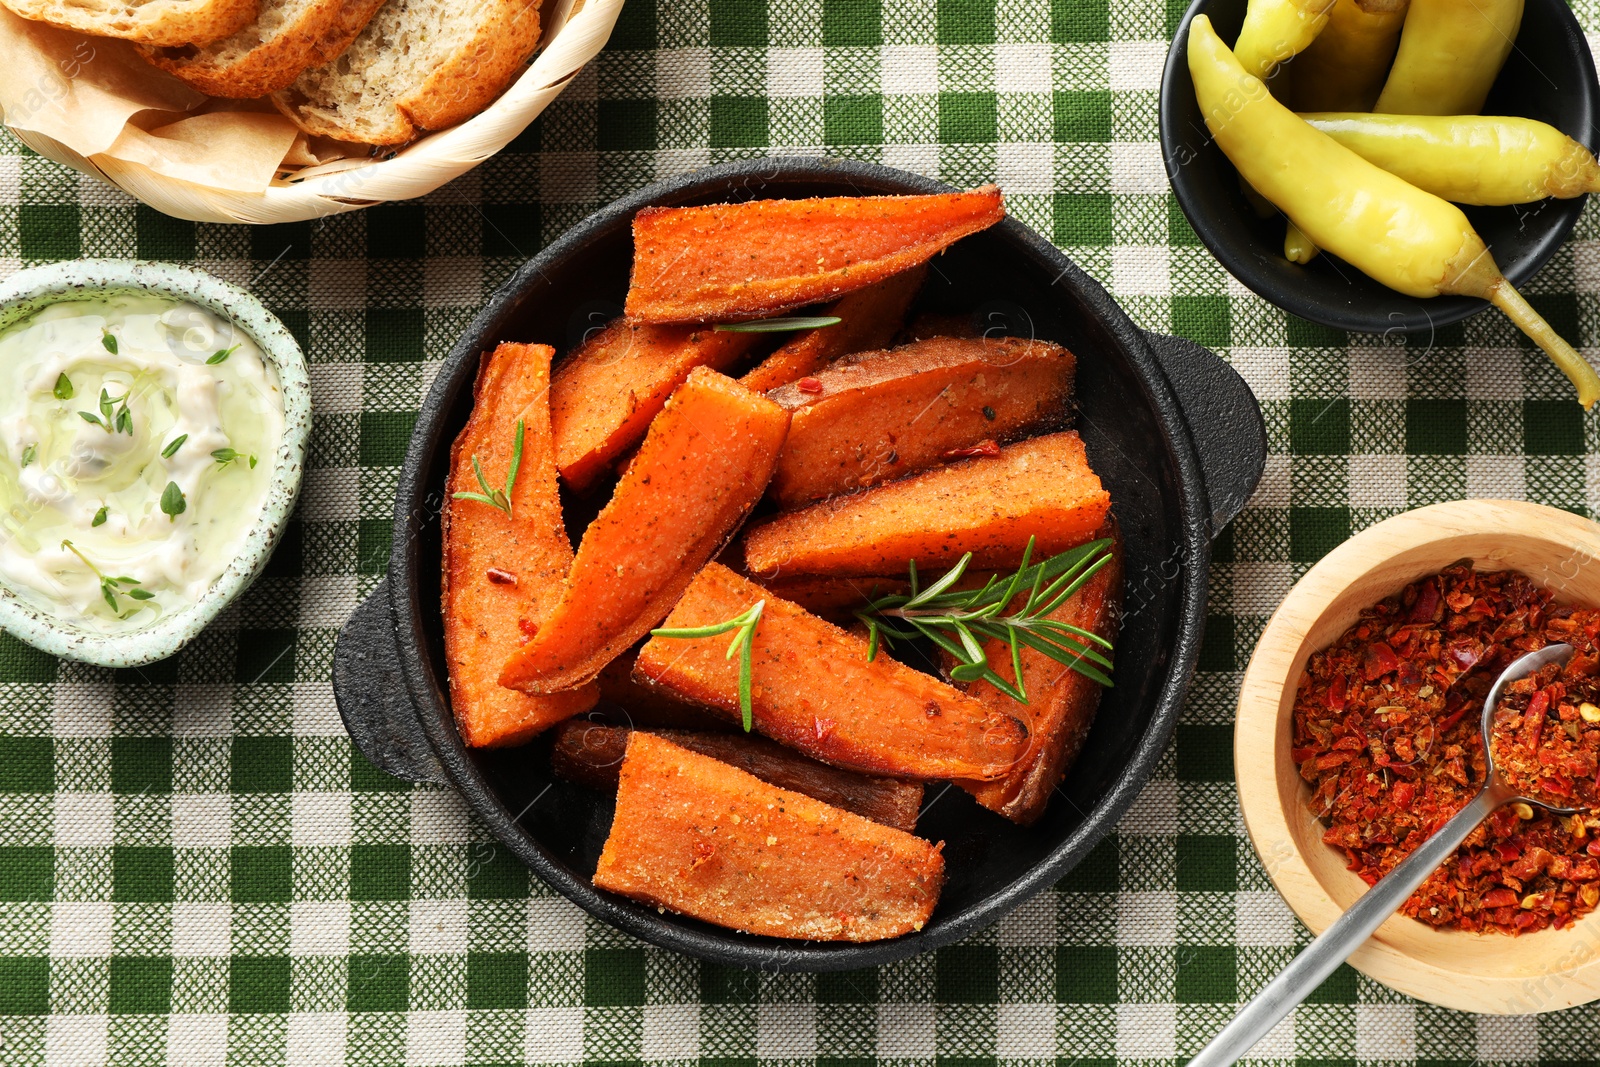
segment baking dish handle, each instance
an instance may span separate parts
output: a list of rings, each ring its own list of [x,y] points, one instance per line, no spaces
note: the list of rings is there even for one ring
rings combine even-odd
[[[1266,432],[1260,406],[1251,389],[1236,370],[1211,351],[1191,341],[1170,335],[1147,333],[1148,340],[1174,390],[1199,457],[1210,510],[1209,527],[1213,538],[1242,510],[1262,477],[1267,450]]]
[[[333,657],[333,689],[338,710],[356,747],[370,762],[390,774],[408,781],[447,785],[450,781],[426,737],[402,673],[386,579],[361,603],[340,632]]]

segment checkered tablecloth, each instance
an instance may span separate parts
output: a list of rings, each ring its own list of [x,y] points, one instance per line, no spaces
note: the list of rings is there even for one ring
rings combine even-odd
[[[1240,671],[1266,618],[1306,566],[1353,531],[1408,507],[1469,495],[1527,498],[1589,514],[1600,511],[1600,434],[1544,359],[1493,314],[1404,348],[1295,321],[1239,287],[1199,245],[1168,192],[1156,142],[1157,76],[1182,0],[1021,0],[631,0],[610,47],[511,149],[429,199],[306,224],[257,230],[178,223],[0,139],[0,269],[84,255],[188,261],[257,291],[305,343],[315,393],[316,423],[302,505],[265,578],[179,658],[134,672],[66,665],[0,636],[0,1065],[450,1064],[701,1062],[819,1067],[1077,1067],[1181,1061],[1306,942],[1244,839],[1232,781],[1230,722]],[[439,360],[491,290],[524,259],[598,206],[651,180],[734,157],[821,152],[882,162],[966,185],[998,180],[1014,215],[1053,239],[1113,291],[1140,324],[1213,346],[1251,382],[1264,408],[1272,449],[1259,493],[1217,545],[1202,665],[1171,751],[1118,832],[1058,886],[970,941],[878,972],[776,978],[698,964],[610,931],[543,887],[475,825],[455,795],[390,780],[351,750],[328,684],[335,633],[383,569],[397,469],[413,418]],[[1475,1017],[1416,1004],[1343,968],[1254,1054],[1277,1063],[1600,1064],[1600,1007],[1536,1017]],[[1600,357],[1600,217],[1590,210],[1573,240],[1527,289],[1560,332]],[[1580,18],[1600,30],[1600,0],[1582,0]]]

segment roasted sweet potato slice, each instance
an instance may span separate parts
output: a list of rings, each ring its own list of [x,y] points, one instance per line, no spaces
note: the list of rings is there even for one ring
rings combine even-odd
[[[1005,215],[1000,189],[991,185],[968,192],[930,195],[767,200],[684,208],[645,208],[634,218],[634,264],[625,310],[630,318],[646,322],[704,322],[759,318],[838,298],[922,264],[960,238],[994,225]]]
[[[1095,718],[1103,689],[1098,683],[1035,650],[1024,648],[1021,654],[1024,689],[1030,701],[1024,706],[981,679],[968,687],[968,694],[998,711],[1025,717],[1031,726],[1027,753],[1006,777],[995,781],[958,783],[986,807],[1022,825],[1031,825],[1042,815],[1053,792],[1077,758]],[[1119,627],[1122,580],[1121,544],[1113,523],[1096,535],[1114,537],[1113,560],[1094,574],[1078,591],[1049,616],[1114,641]],[[1008,644],[989,640],[984,647],[991,669],[1009,682],[1016,681]]]
[[[904,832],[913,832],[923,796],[923,785],[898,779],[860,775],[816,762],[764,738],[743,734],[657,729],[650,732],[683,747],[734,766],[770,784],[800,793]],[[615,791],[631,729],[576,719],[562,724],[553,732],[552,768],[558,777],[601,791]]]
[[[702,327],[646,325],[619,318],[596,333],[556,368],[551,386],[551,414],[558,469],[568,484],[582,491],[590,487],[616,460],[642,440],[651,421],[696,365],[724,371],[749,353],[761,338],[760,334],[717,331]]]
[[[906,577],[890,578],[879,577],[841,578],[802,575],[793,577],[781,574],[775,577],[757,580],[760,585],[777,596],[813,614],[832,621],[849,622],[857,609],[876,597],[908,593],[909,585]]]
[[[882,655],[869,662],[866,641],[781,599],[725,567],[712,562],[697,575],[665,623],[665,628],[695,628],[723,622],[764,600],[764,610],[752,645],[752,706],[754,729],[815,759],[862,773],[917,779],[995,779],[1007,773],[1026,748],[1026,726],[1013,715],[993,711],[945,683]],[[634,672],[640,680],[717,711],[737,722],[741,716],[738,696],[740,663],[727,658],[728,635],[698,639],[653,637],[641,649]]]
[[[615,817],[593,879],[597,887],[728,928],[781,938],[862,942],[885,939],[920,930],[934,911],[943,881],[942,847],[798,793],[779,788],[729,765],[644,732],[632,734],[620,774]]]
[[[770,400],[705,367],[695,368],[654,420],[640,450],[610,500],[583,535],[562,598],[532,638],[509,656],[500,677],[500,684],[530,692],[555,692],[585,684],[665,616],[701,566],[721,549],[763,492],[787,430],[788,413]]]
[[[923,265],[848,295],[828,306],[820,313],[842,319],[838,324],[805,331],[788,341],[740,379],[741,383],[755,391],[767,391],[796,381],[820,370],[833,360],[850,353],[880,349],[887,345],[899,330],[908,309],[926,277],[927,267]]]
[[[632,677],[637,651],[636,647],[614,659],[603,668],[596,679],[601,699],[620,708],[630,726],[650,728],[675,728],[699,731],[729,730],[730,726],[726,721],[703,708],[681,700],[662,690],[639,683]]]
[[[505,689],[496,681],[507,649],[520,639],[519,619],[541,620],[559,599],[573,554],[564,528],[551,443],[548,396],[551,349],[541,345],[504,344],[482,361],[476,382],[474,412],[452,448],[448,492],[481,492],[473,466],[475,456],[489,485],[503,489],[512,459],[518,421],[523,425],[523,452],[510,501],[511,513],[477,500],[447,498],[443,514],[442,598],[451,704],[459,732],[470,747],[518,744],[554,723],[591,708],[599,697],[595,686],[586,686],[558,694],[532,695]]]
[[[792,413],[791,427],[768,493],[782,509],[794,509],[827,497],[890,481],[958,458],[962,450],[987,442],[987,447],[1066,424],[1076,362],[1071,352],[1051,342],[1018,338],[962,338],[942,337],[893,349],[849,355],[811,376],[805,390],[791,383],[768,394]]]
[[[1001,569],[1017,566],[1030,537],[1036,537],[1036,558],[1042,558],[1086,541],[1107,516],[1111,501],[1089,463],[1077,432],[1064,432],[1004,446],[997,455],[969,459],[779,516],[748,531],[743,545],[747,569],[754,575],[871,576],[903,572],[911,559],[926,573],[953,565],[965,552],[973,552],[975,567]]]

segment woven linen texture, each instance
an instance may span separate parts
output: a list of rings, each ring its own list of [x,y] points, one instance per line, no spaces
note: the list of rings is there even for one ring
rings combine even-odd
[[[1287,316],[1235,284],[1199,244],[1170,196],[1156,142],[1157,84],[1179,0],[630,0],[610,47],[511,149],[430,198],[306,224],[258,229],[177,223],[0,138],[0,270],[85,255],[189,262],[256,291],[303,340],[315,392],[316,425],[301,506],[265,577],[179,658],[134,672],[66,665],[0,636],[0,1064],[385,1065],[689,1063],[837,1067],[1070,1067],[1170,1063],[1193,1054],[1306,940],[1244,839],[1232,783],[1231,718],[1240,672],[1266,619],[1305,568],[1352,532],[1409,507],[1471,495],[1526,498],[1593,516],[1600,508],[1597,431],[1548,362],[1492,313],[1412,342],[1341,334]],[[489,293],[526,258],[597,207],[650,181],[723,160],[788,152],[880,161],[965,186],[999,181],[1014,215],[1054,240],[1112,291],[1142,326],[1192,337],[1230,359],[1258,393],[1272,449],[1260,491],[1216,547],[1202,666],[1170,752],[1119,830],[1053,890],[968,942],[892,967],[852,974],[769,976],[702,965],[615,934],[544,888],[479,829],[453,794],[391,780],[352,751],[328,684],[335,633],[384,570],[395,481],[414,415],[442,357]],[[1304,1064],[1600,1064],[1600,1008],[1497,1019],[1432,1009],[1343,968],[1255,1050],[1257,1061]],[[1571,241],[1526,289],[1533,303],[1591,356],[1600,342],[1600,221],[1590,209]],[[1575,4],[1584,26],[1600,30],[1600,2]]]

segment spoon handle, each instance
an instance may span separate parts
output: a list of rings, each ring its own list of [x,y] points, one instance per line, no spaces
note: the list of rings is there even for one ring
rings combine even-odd
[[[1189,1067],[1227,1067],[1244,1055],[1390,917],[1490,813],[1510,797],[1500,789],[1489,787],[1481,792],[1433,835],[1365,893],[1343,915],[1318,936],[1291,963],[1238,1012],[1234,1019],[1190,1062]]]

